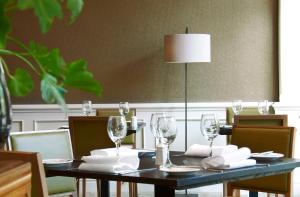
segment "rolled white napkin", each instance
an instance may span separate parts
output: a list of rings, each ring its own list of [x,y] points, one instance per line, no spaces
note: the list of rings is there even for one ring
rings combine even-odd
[[[90,151],[91,156],[92,155],[96,155],[111,156],[115,156],[116,154],[116,148],[108,148],[104,149],[98,149]],[[133,156],[138,156],[138,150],[132,149],[125,147],[120,147],[119,150],[119,155],[122,156],[130,156],[135,155]]]
[[[207,145],[193,144],[195,145],[190,146],[186,152],[185,151],[185,155],[190,156],[205,157],[209,156],[211,150],[209,146]],[[238,150],[238,147],[235,145],[228,145],[226,146],[213,146],[212,149],[212,156],[217,156],[233,152]]]
[[[241,148],[236,151],[213,157],[209,158],[206,158],[201,161],[201,166],[204,167],[211,168],[215,168],[230,169],[243,167],[255,165],[257,160],[251,159],[248,158],[251,156],[251,152],[249,148],[245,147],[242,148]]]
[[[119,156],[116,155],[116,150],[114,149],[101,149],[97,150],[91,151],[92,156],[83,156],[82,159],[85,163],[82,163],[79,167],[79,169],[92,171],[109,172],[118,173],[122,173],[130,171],[135,170],[139,167],[139,164],[138,151],[135,151],[135,150],[126,152],[124,148],[121,152],[120,150]],[[133,150],[131,149],[127,148],[130,150]]]

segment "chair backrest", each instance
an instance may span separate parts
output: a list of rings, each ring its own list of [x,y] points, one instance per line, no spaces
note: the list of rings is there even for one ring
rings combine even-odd
[[[241,110],[240,115],[260,115],[259,111],[258,111],[257,107],[244,107],[242,111]],[[226,110],[226,122],[227,124],[231,124],[233,123],[234,115],[233,111],[231,107],[227,107]],[[269,114],[275,114],[275,111],[273,107],[271,105],[269,109]]]
[[[72,149],[69,132],[70,131],[61,129],[59,130],[32,131],[28,132],[24,131],[22,132],[12,132],[10,135],[10,145],[11,150],[18,151],[26,151],[39,152],[43,159],[73,159]],[[65,177],[50,177],[46,179],[48,188],[49,194],[68,193],[73,192],[76,190],[75,182],[75,178]]]
[[[245,146],[250,148],[252,152],[262,152],[271,150],[275,152],[284,154],[286,158],[287,157],[293,157],[295,141],[295,127],[269,127],[265,126],[261,127],[239,126],[234,126],[233,129],[231,142],[239,147],[243,147]],[[248,189],[250,190],[270,192],[271,193],[285,193],[291,190],[291,173],[267,177],[236,182],[229,183],[235,188]]]
[[[234,124],[237,125],[248,125],[267,126],[265,125],[272,126],[287,126],[288,124],[288,119],[287,115],[237,115],[239,116],[234,116]]]
[[[0,156],[1,160],[20,160],[28,162],[32,163],[31,164],[31,170],[32,174],[31,181],[31,196],[36,197],[46,197],[48,196],[48,192],[46,183],[46,179],[41,157],[39,153],[31,152],[25,152],[5,151],[0,151]]]
[[[118,109],[114,108],[107,108],[103,109],[96,109],[96,116],[103,117],[107,117],[117,115],[119,115],[119,113]],[[135,134],[132,134],[127,136],[123,139],[122,144],[131,144],[135,146]],[[134,109],[130,109],[129,113],[126,116],[126,120],[129,121],[131,120],[131,117],[136,115],[136,110]]]
[[[75,159],[81,159],[82,156],[90,155],[90,151],[96,149],[107,148],[111,148],[116,146],[111,140],[108,135],[107,130],[107,125],[108,119],[107,117],[87,116],[69,116],[69,125],[72,144]]]

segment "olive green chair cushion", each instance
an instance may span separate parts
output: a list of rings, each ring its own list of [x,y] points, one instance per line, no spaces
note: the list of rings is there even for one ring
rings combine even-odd
[[[10,135],[11,149],[17,151],[22,151],[39,152],[43,159],[55,159],[59,158],[64,159],[72,159],[73,157],[70,139],[69,132],[68,130],[53,130],[51,131],[15,132],[12,132]],[[75,178],[63,177],[51,177],[46,179],[48,188],[48,192],[50,195],[55,194],[73,192],[76,190]]]
[[[294,127],[237,127],[239,126],[233,128],[231,142],[239,147],[249,147],[252,152],[262,152],[271,150],[275,152],[284,154],[286,158],[287,157],[293,157],[294,135]],[[285,193],[290,190],[291,178],[291,173],[266,177],[248,180],[229,183],[235,188],[246,189],[252,191],[263,191],[271,193]]]
[[[87,116],[69,116],[69,126],[72,144],[73,150],[74,155],[75,159],[81,159],[82,156],[90,155],[90,151],[97,149],[110,148],[116,147],[115,145],[111,140],[107,132],[107,125],[108,119],[107,117]]]
[[[120,115],[118,109],[97,109],[96,112],[96,116],[103,117],[107,117],[116,115]],[[135,134],[130,134],[132,135],[127,136],[123,139],[122,144],[135,144]],[[126,119],[127,121],[131,121],[131,117],[136,115],[136,110],[134,109],[130,109],[129,113],[126,115]]]

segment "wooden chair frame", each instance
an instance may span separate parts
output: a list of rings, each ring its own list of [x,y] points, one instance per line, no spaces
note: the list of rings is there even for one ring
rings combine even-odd
[[[268,115],[235,115],[234,118],[234,125],[239,125],[240,121],[246,120],[253,121],[259,121],[270,120],[279,121],[281,122],[280,126],[287,126],[288,124],[288,116],[286,115],[281,115],[272,114]]]
[[[20,160],[24,161],[29,162],[31,163],[32,175],[32,180],[36,180],[36,185],[32,185],[32,194],[33,196],[42,197],[48,197],[48,191],[46,182],[46,178],[43,164],[42,163],[41,155],[39,153],[33,152],[10,151],[9,151],[0,151],[0,154],[1,160]]]
[[[290,152],[287,156],[292,158],[294,156],[295,138],[295,134],[296,130],[294,127],[278,126],[257,126],[241,125],[237,125],[232,128],[234,129],[243,128],[247,128],[251,129],[255,128],[274,129],[289,129],[291,133],[290,137],[291,139],[291,143],[289,144],[289,148]],[[292,193],[292,185],[293,187],[292,180],[292,173],[288,173],[288,180],[287,184],[288,192],[285,193],[278,193],[278,191],[273,191],[261,189],[258,191],[256,192],[260,192],[275,193],[277,197],[279,195],[277,194],[282,194],[286,196],[284,197],[291,197]],[[232,184],[231,183],[227,183],[227,185],[226,194],[232,196],[235,194],[234,189],[243,190],[249,190],[249,188],[239,187],[232,186]],[[282,117],[279,119],[284,121],[283,122],[285,125],[287,122],[287,116],[283,115],[284,116],[276,116],[278,117]],[[239,193],[237,193],[237,196],[239,196]]]

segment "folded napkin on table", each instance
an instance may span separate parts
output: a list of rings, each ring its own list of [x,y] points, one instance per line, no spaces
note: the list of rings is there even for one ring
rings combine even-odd
[[[100,149],[92,151],[91,152],[91,156],[83,156],[82,159],[85,163],[82,163],[79,167],[79,169],[85,170],[105,172],[122,173],[135,170],[139,167],[139,164],[138,151],[127,148],[122,148],[122,151],[120,148],[119,156],[116,155],[116,150],[115,148],[112,148],[108,149]],[[130,149],[128,150],[126,152],[126,149]]]
[[[256,164],[256,160],[248,158],[251,156],[251,152],[249,148],[245,147],[243,147],[233,152],[227,153],[225,153],[221,155],[209,158],[206,158],[201,161],[201,167],[212,168],[230,169],[237,168],[251,166]]]
[[[98,149],[90,151],[91,156],[92,155],[96,155],[111,156],[115,156],[116,154],[116,148],[108,148],[104,149]],[[128,156],[132,155],[137,156],[138,154],[138,150],[125,147],[120,147],[119,150],[119,155],[122,156]]]
[[[186,152],[185,151],[185,155],[189,156],[206,157],[210,155],[211,149],[210,147],[206,145],[195,144],[191,146],[190,146]],[[212,149],[212,156],[217,156],[232,152],[233,152],[238,150],[237,146],[233,145],[229,145],[225,146],[213,146]]]

